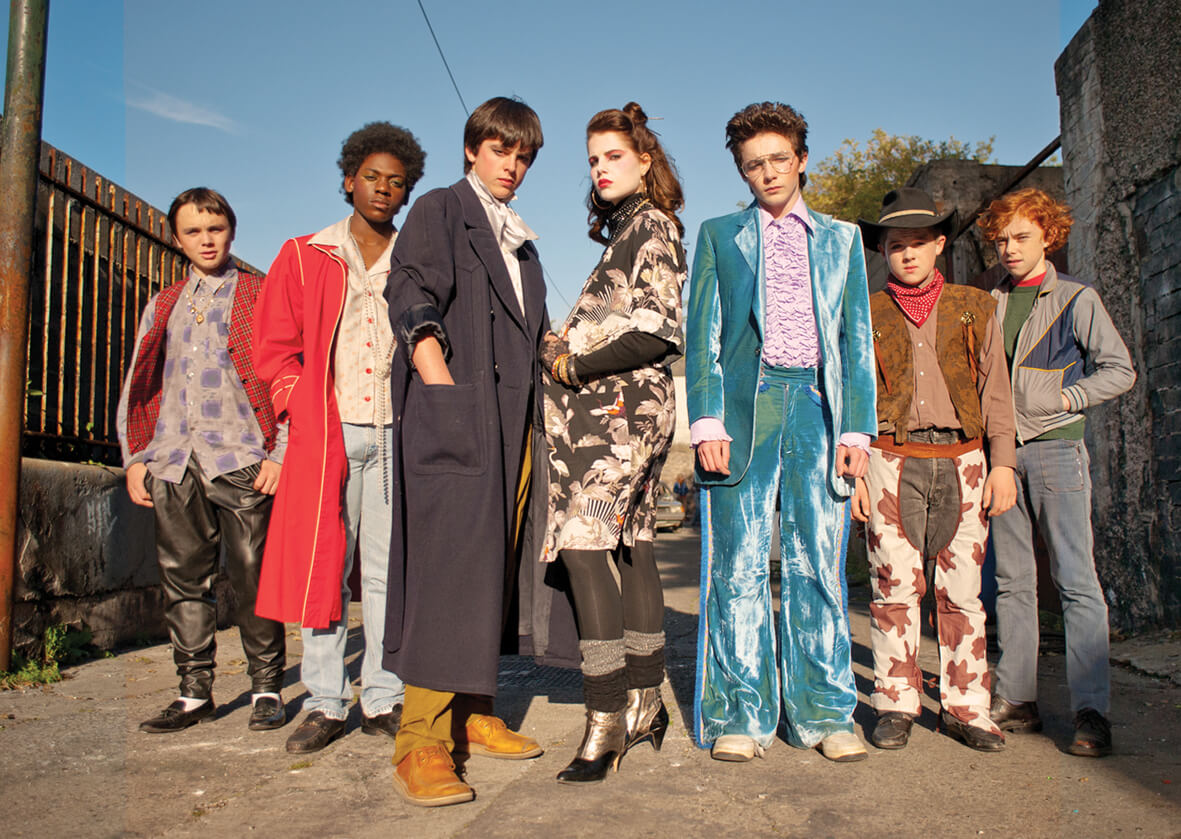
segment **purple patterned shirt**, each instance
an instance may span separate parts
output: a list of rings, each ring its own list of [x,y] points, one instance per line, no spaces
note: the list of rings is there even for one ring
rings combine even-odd
[[[761,206],[759,213],[763,233],[765,300],[763,361],[769,366],[813,368],[819,366],[820,356],[813,307],[807,237],[812,223],[801,196],[787,214],[776,220]]]
[[[126,427],[128,389],[125,385],[118,412],[118,428],[125,466],[143,461],[153,477],[179,484],[193,456],[209,479],[267,460],[263,437],[240,378],[228,352],[229,318],[238,279],[237,269],[231,266],[222,273],[203,277],[190,270],[189,281],[168,318],[160,410],[153,438],[146,448],[133,458],[127,448]],[[155,316],[156,298],[151,299],[141,319],[132,366]],[[269,459],[281,464],[287,436],[285,422]]]

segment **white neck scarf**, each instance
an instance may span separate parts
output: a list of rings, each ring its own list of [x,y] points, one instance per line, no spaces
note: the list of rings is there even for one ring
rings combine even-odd
[[[495,198],[489,189],[473,170],[469,170],[466,177],[478,196],[484,208],[494,235],[502,251],[512,253],[527,241],[539,239],[537,235],[508,204]]]

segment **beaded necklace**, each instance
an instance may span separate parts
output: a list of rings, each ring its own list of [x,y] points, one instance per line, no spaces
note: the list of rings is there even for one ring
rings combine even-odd
[[[607,225],[611,233],[609,242],[614,243],[631,218],[650,203],[649,199],[642,193],[637,192],[631,195],[618,205],[608,218]]]

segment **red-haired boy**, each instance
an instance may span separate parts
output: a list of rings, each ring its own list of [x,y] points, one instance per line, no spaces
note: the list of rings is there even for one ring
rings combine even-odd
[[[1001,656],[996,668],[991,718],[1005,731],[1041,730],[1037,699],[1038,620],[1033,525],[1046,542],[1053,580],[1061,596],[1066,634],[1067,670],[1075,732],[1069,751],[1080,756],[1103,756],[1111,752],[1107,608],[1094,565],[1091,517],[1091,485],[1082,410],[1127,392],[1136,379],[1128,351],[1092,284],[1057,272],[1045,255],[1065,244],[1072,221],[1068,207],[1038,189],[1024,189],[995,200],[977,223],[992,243],[1008,275],[994,291],[1010,369],[1017,423],[1017,475],[1020,486],[1016,507],[993,521],[992,536],[997,568],[997,623]]]

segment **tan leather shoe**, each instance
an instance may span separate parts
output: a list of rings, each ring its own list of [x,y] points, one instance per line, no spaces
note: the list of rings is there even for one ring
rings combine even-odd
[[[858,737],[852,732],[836,732],[825,737],[821,742],[818,747],[824,757],[835,762],[851,762],[865,759],[868,755],[864,746]]]
[[[473,714],[469,717],[465,728],[467,743],[456,742],[456,752],[502,759],[516,760],[536,757],[542,754],[543,750],[535,740],[510,730],[502,720],[492,715]]]
[[[718,737],[711,748],[711,757],[716,760],[731,762],[747,762],[757,756],[762,757],[765,750],[751,736],[738,734],[726,734]]]
[[[394,787],[408,803],[426,807],[442,806],[470,801],[474,798],[474,790],[456,776],[454,763],[443,745],[433,745],[414,750],[397,765],[394,774]]]

